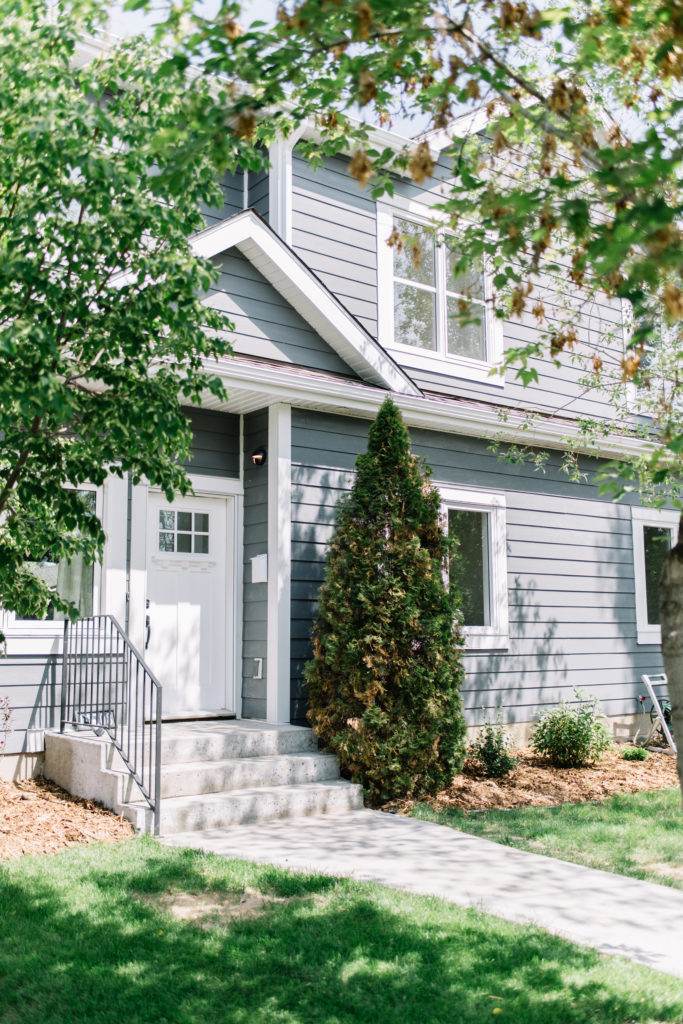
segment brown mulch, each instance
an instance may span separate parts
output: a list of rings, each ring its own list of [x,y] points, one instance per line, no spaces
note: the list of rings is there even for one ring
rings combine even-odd
[[[0,782],[0,861],[28,854],[54,853],[72,845],[103,841],[116,841],[127,838],[132,834],[131,824],[95,802],[72,796],[53,783],[42,778],[35,778],[13,783]]]
[[[647,761],[625,761],[621,756],[621,748],[616,747],[606,752],[598,763],[581,769],[559,769],[551,766],[526,747],[513,752],[520,759],[517,767],[509,776],[499,779],[487,779],[475,761],[470,758],[466,761],[462,772],[445,791],[426,801],[435,809],[457,808],[466,811],[473,811],[531,806],[555,806],[561,804],[604,800],[611,795],[677,787],[676,759],[663,751],[651,751]]]

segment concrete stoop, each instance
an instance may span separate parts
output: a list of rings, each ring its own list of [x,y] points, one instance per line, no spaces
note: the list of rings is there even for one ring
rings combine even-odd
[[[363,807],[361,787],[340,779],[336,757],[318,752],[316,738],[310,729],[289,725],[272,726],[258,721],[166,722],[162,730],[161,805],[160,834],[168,835],[297,816],[343,813]],[[130,820],[139,831],[153,832],[153,815],[109,740],[84,732],[46,733],[45,775],[71,793],[96,800]]]

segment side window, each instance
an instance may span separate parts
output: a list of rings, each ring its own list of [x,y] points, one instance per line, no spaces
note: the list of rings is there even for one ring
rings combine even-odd
[[[458,588],[461,599],[462,620],[468,649],[500,649],[509,647],[506,547],[506,512],[504,494],[440,486],[444,520],[449,534],[457,539],[457,550],[450,563],[448,572],[450,583]]]
[[[668,552],[676,542],[679,513],[672,510],[658,510],[634,507],[632,511],[632,519],[637,639],[640,644],[657,644],[661,642],[658,586],[665,558]]]
[[[25,562],[27,568],[42,579],[62,597],[75,603],[84,617],[93,615],[98,609],[99,566],[86,564],[80,555],[68,561],[64,559],[56,560],[48,550],[40,561]],[[11,612],[0,612],[4,630],[8,636],[53,636],[61,633],[60,625],[66,617],[50,603],[43,619],[19,619]],[[88,509],[101,515],[101,499],[98,491],[89,488],[78,491]]]

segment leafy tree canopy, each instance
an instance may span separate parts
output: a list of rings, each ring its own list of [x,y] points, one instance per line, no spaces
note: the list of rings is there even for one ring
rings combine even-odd
[[[226,330],[231,326],[199,300],[216,276],[211,264],[192,255],[188,237],[204,226],[199,204],[221,204],[218,175],[235,158],[238,142],[220,131],[220,91],[200,80],[188,91],[184,74],[161,68],[146,44],[137,40],[104,52],[82,50],[81,40],[101,27],[101,4],[68,4],[50,13],[42,0],[3,0],[0,45],[0,605],[21,615],[42,617],[49,601],[65,613],[70,608],[26,563],[82,557],[89,563],[98,557],[104,539],[98,518],[77,492],[84,483],[100,485],[108,473],[146,479],[168,492],[187,491],[190,483],[177,461],[187,454],[190,434],[180,403],[198,403],[203,392],[223,393],[218,379],[205,371],[204,361],[229,353]]]
[[[311,159],[342,150],[350,153],[349,172],[375,195],[391,191],[394,172],[408,174],[420,185],[435,173],[435,143],[443,131],[452,174],[438,207],[459,240],[455,274],[485,255],[494,266],[498,313],[531,314],[542,328],[541,338],[507,351],[506,358],[526,384],[537,379],[537,356],[581,363],[586,387],[602,389],[623,408],[627,384],[640,385],[639,405],[654,415],[657,450],[646,465],[655,484],[678,474],[683,440],[679,394],[683,305],[681,212],[683,13],[679,0],[596,0],[536,5],[530,0],[467,0],[440,3],[428,0],[282,0],[272,21],[245,24],[239,3],[226,0],[207,18],[195,0],[175,1],[159,30],[159,39],[174,40],[176,66],[195,60],[236,84],[230,112],[233,131],[267,142],[277,128],[286,131],[306,118],[315,123],[318,135],[306,144]],[[587,342],[575,328],[577,295],[584,304],[599,295],[633,310],[631,335],[615,360],[606,355],[604,342]],[[390,126],[399,111],[417,111],[430,131],[398,152],[370,127]],[[545,308],[540,270],[573,293],[565,314]],[[468,135],[465,112],[485,109],[485,131]],[[663,346],[663,359],[653,361],[647,350]],[[147,6],[146,0],[130,0],[129,7]],[[412,244],[397,236],[392,244]],[[655,377],[667,385],[650,387]]]

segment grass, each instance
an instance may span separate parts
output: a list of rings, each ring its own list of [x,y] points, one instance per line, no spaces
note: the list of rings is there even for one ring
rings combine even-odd
[[[642,1024],[680,1021],[683,1010],[683,981],[574,945],[535,928],[523,927],[439,901],[348,880],[311,876],[161,846],[144,837],[119,844],[75,848],[56,856],[23,858],[0,867],[0,902],[4,932],[0,946],[0,1021],[4,1024],[121,1024],[345,1024],[349,1022],[420,1024],[473,1024],[490,1019],[525,1024]],[[208,925],[176,920],[158,901],[170,892],[241,894],[247,887],[276,896],[257,917]]]
[[[534,807],[469,814],[454,810],[436,812],[424,804],[415,805],[413,816],[442,824],[507,845],[608,871],[683,889],[683,820],[680,789],[614,796],[600,803],[588,803],[549,808]]]

